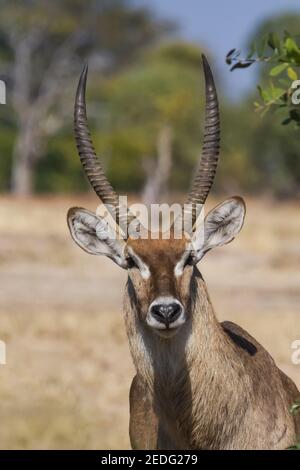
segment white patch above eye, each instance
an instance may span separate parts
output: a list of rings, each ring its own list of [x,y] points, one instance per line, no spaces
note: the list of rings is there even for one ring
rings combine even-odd
[[[142,259],[136,254],[132,248],[133,247],[129,247],[128,252],[138,267],[142,277],[145,280],[150,279],[148,278],[152,275],[151,274],[150,270],[146,263],[144,263]]]
[[[177,264],[176,264],[174,269],[174,273],[176,277],[180,277],[183,273],[184,268],[186,264],[186,262],[190,254],[190,250],[188,247],[187,249],[183,254],[181,258]]]
[[[183,264],[181,260],[180,262],[177,263],[174,269],[174,273],[176,277],[180,277],[183,273],[184,264]]]
[[[141,275],[145,280],[149,279],[149,278],[151,274],[149,268],[146,264],[142,263],[142,266],[140,268]]]

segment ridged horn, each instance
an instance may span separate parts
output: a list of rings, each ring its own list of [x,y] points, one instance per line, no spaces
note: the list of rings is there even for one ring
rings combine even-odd
[[[202,150],[202,154],[198,170],[193,182],[191,190],[188,196],[186,204],[188,204],[189,209],[185,210],[185,217],[192,209],[192,225],[194,226],[197,217],[196,206],[204,204],[211,189],[214,179],[217,167],[219,155],[220,131],[220,122],[218,100],[212,72],[206,57],[202,54],[203,67],[205,79],[206,109],[205,107],[205,126]]]
[[[128,225],[135,217],[125,210],[125,214],[121,213],[118,195],[114,190],[106,177],[102,167],[97,157],[89,130],[87,118],[85,95],[88,70],[88,66],[86,64],[80,76],[75,100],[74,113],[74,130],[77,148],[84,171],[92,187],[97,195],[103,203],[114,210],[117,224],[122,228],[126,217]]]

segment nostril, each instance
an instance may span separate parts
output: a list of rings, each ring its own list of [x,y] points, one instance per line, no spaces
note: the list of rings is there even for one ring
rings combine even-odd
[[[151,307],[151,312],[154,317],[159,321],[165,323],[166,319],[165,310],[162,305],[158,304]]]
[[[168,315],[169,321],[174,321],[180,316],[181,312],[181,307],[179,304],[175,303],[174,303],[170,305],[169,309],[169,313]]]
[[[165,323],[165,324],[174,322],[180,315],[182,310],[182,308],[180,304],[173,302],[174,303],[162,304],[156,304],[151,307],[151,314],[160,322]]]

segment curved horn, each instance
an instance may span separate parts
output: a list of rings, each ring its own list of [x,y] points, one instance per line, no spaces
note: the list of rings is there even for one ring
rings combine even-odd
[[[212,186],[214,179],[218,162],[219,152],[220,130],[220,123],[218,101],[217,94],[211,69],[205,56],[202,55],[203,66],[205,79],[206,107],[205,114],[205,128],[203,141],[202,154],[197,174],[193,182],[191,191],[188,196],[187,202],[189,209],[185,210],[185,215],[192,210],[192,226],[194,225],[197,216],[196,205],[202,205],[204,204]]]
[[[86,110],[85,94],[88,69],[88,65],[85,65],[80,77],[75,100],[74,115],[74,130],[77,148],[84,171],[90,183],[97,195],[108,208],[113,208],[116,216],[116,223],[122,227],[122,223],[127,217],[127,222],[128,224],[136,218],[125,210],[125,214],[120,214],[119,197],[112,187],[105,175],[101,165],[97,157],[92,141],[88,126]]]

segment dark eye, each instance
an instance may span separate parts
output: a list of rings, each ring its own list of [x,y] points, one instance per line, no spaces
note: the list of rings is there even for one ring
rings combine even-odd
[[[185,261],[184,266],[191,265],[194,263],[194,258],[192,250],[191,253],[190,251]]]
[[[130,269],[135,268],[139,269],[139,267],[136,262],[132,257],[127,257],[127,262],[129,270]]]

